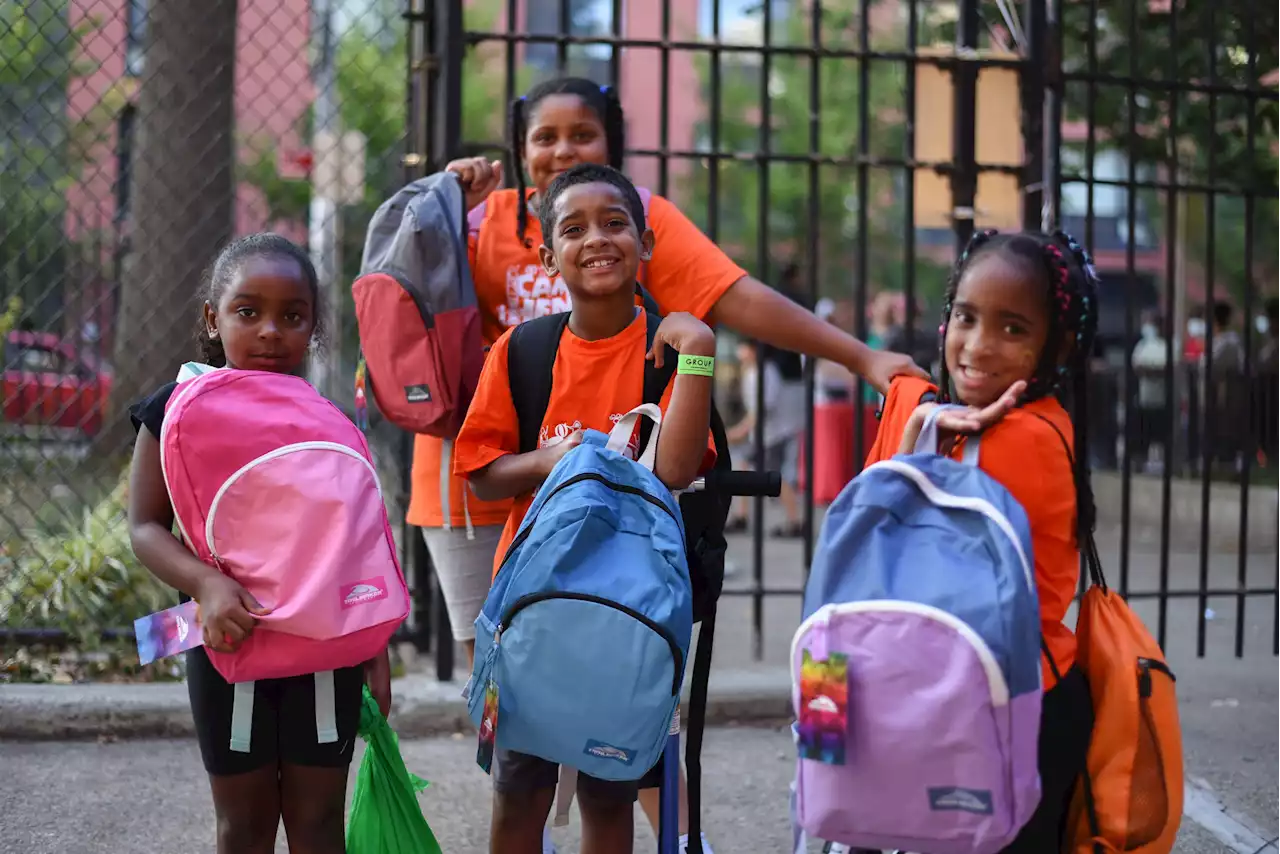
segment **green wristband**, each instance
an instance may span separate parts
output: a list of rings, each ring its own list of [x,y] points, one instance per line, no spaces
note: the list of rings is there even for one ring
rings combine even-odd
[[[715,361],[714,357],[680,354],[678,362],[677,373],[683,375],[691,375],[711,378],[714,374],[714,367]]]

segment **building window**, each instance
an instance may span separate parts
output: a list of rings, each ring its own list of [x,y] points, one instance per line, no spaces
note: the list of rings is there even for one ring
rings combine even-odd
[[[1128,190],[1113,183],[1093,186],[1093,250],[1126,249],[1130,239],[1128,232]],[[1089,185],[1082,181],[1069,181],[1062,185],[1060,216],[1064,226],[1081,237],[1089,207]],[[1116,182],[1127,180],[1128,164],[1125,153],[1110,149],[1099,149],[1095,154],[1092,173],[1095,179]],[[1155,240],[1144,201],[1140,196],[1135,198],[1135,227],[1132,239],[1135,246],[1141,248],[1154,248]],[[1060,153],[1062,172],[1068,175],[1085,175],[1087,164],[1083,150],[1076,146],[1064,146]],[[1155,176],[1149,165],[1141,164],[1136,170],[1136,180],[1150,180]]]
[[[763,0],[721,0],[719,11],[719,33],[722,41],[732,43],[763,44]],[[698,19],[699,36],[704,39],[711,39],[715,31],[714,11],[712,2],[703,2],[699,4]],[[789,0],[769,0],[772,4],[772,19],[775,40],[779,37],[779,26],[789,11]]]
[[[125,106],[119,115],[117,131],[115,199],[115,224],[119,226],[128,220],[131,210],[132,166],[136,136],[136,108],[131,104]]]
[[[144,67],[146,28],[148,0],[126,0],[125,12],[126,16],[125,62],[127,75],[140,76]]]
[[[564,27],[565,34],[577,36],[612,35],[612,3],[608,0],[568,0],[568,18]],[[564,74],[586,78],[602,84],[610,83],[610,63],[613,53],[611,45],[568,45]],[[539,35],[558,35],[561,31],[560,20],[561,0],[528,0],[526,9],[529,33]],[[526,62],[544,75],[549,76],[557,75],[557,45],[550,43],[531,43],[526,46]]]

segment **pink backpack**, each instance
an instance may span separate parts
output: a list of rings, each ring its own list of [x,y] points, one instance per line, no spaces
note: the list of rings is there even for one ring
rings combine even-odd
[[[263,605],[273,609],[235,654],[207,651],[212,664],[231,683],[325,672],[362,663],[378,655],[407,616],[410,603],[376,473],[363,435],[343,412],[319,394],[306,380],[291,375],[186,365],[183,374],[200,374],[179,384],[168,403],[161,436],[162,470],[180,533],[193,554],[240,582]]]

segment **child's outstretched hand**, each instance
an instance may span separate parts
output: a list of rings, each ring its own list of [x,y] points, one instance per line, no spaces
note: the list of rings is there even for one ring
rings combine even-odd
[[[196,592],[195,598],[200,610],[203,638],[205,647],[218,652],[235,652],[243,641],[252,633],[258,617],[268,615],[272,610],[263,606],[238,582],[219,572],[209,573]]]
[[[663,368],[665,347],[670,346],[678,353],[687,355],[714,356],[716,343],[714,332],[704,323],[689,313],[677,312],[666,316],[660,324],[655,334],[654,343],[645,358],[654,360],[655,368]]]
[[[968,407],[944,410],[937,418],[939,443],[953,439],[958,435],[980,433],[995,424],[1014,408],[1027,385],[1025,381],[1017,381],[998,400],[984,408]],[[921,431],[929,415],[940,404],[926,403],[917,407],[908,421],[898,453],[913,453]]]

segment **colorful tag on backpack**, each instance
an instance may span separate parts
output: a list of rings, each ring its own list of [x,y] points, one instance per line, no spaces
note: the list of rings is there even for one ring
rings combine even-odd
[[[162,658],[200,646],[203,642],[198,615],[198,607],[196,601],[187,601],[171,608],[142,617],[135,620],[135,632],[140,664],[145,665]]]
[[[495,682],[491,679],[486,682],[483,713],[479,730],[477,754],[477,763],[486,773],[490,773],[494,754],[496,738],[496,730],[498,722],[498,688]]]
[[[801,692],[801,705],[797,729],[797,744],[800,757],[832,765],[844,765],[846,760],[848,715],[848,660],[845,654],[832,652],[826,659],[815,659],[809,649],[802,651],[800,688]]]
[[[366,383],[367,369],[363,354],[357,364],[355,376],[355,385],[354,398],[356,419],[355,423],[360,430],[367,432],[369,428],[366,389]]]

